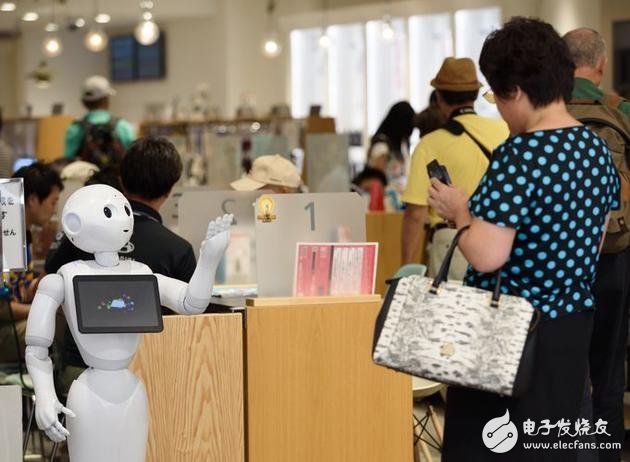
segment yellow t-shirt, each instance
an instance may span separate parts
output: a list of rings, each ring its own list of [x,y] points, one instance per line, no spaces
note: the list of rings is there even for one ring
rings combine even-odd
[[[421,139],[411,158],[411,164],[406,188],[401,197],[402,201],[406,203],[424,206],[428,205],[428,193],[430,182],[426,167],[432,160],[436,160],[442,165],[446,167],[453,185],[464,189],[470,196],[475,191],[489,164],[485,155],[473,140],[465,133],[459,136],[454,135],[443,128],[430,133]],[[454,118],[491,152],[509,137],[509,131],[507,126],[503,120],[486,118],[475,114],[464,114]],[[431,225],[433,226],[444,221],[431,209],[429,215]]]

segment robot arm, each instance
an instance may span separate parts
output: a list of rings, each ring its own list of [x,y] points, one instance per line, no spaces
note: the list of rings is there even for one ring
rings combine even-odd
[[[232,214],[215,219],[209,223],[205,240],[201,243],[200,255],[197,266],[189,283],[187,284],[177,280],[160,275],[157,275],[160,294],[161,304],[172,309],[177,313],[186,315],[203,313],[209,304],[212,293],[213,284],[217,268],[229,244],[230,237],[229,228],[234,219]]]
[[[53,342],[55,327],[55,315],[58,307],[64,300],[64,287],[63,278],[56,274],[51,274],[44,277],[41,281],[30,309],[27,323],[26,338],[26,349],[25,358],[28,371],[34,384],[36,401],[36,420],[39,428],[45,431],[46,435],[54,442],[60,442],[65,440],[69,433],[61,424],[58,419],[58,414],[62,412],[72,417],[76,416],[73,412],[61,405],[56,394],[53,379],[53,367],[52,362],[48,356],[48,349]]]

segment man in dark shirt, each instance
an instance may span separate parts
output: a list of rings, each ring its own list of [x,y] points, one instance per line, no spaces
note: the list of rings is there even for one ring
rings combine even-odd
[[[196,266],[196,261],[192,247],[187,241],[173,233],[163,225],[159,210],[169,196],[172,189],[181,176],[182,164],[179,154],[173,144],[162,138],[144,138],[133,143],[124,156],[120,168],[121,186],[133,209],[134,221],[134,230],[130,242],[119,252],[122,258],[134,259],[149,266],[153,272],[188,282],[192,276]],[[93,255],[83,252],[75,247],[64,235],[48,254],[45,268],[47,273],[55,273],[65,264],[79,259],[94,260]],[[65,345],[67,371],[64,375],[64,385],[69,386],[72,380],[85,367],[72,337],[67,333]]]

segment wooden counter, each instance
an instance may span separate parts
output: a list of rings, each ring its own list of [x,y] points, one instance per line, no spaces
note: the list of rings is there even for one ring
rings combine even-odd
[[[331,297],[315,299],[272,299],[248,300],[246,336],[247,353],[246,362],[246,401],[248,462],[409,462],[413,460],[412,419],[412,392],[410,377],[375,365],[371,358],[374,323],[380,305],[379,296],[345,298]]]
[[[164,316],[164,332],[157,334],[145,334],[130,369],[144,381],[148,396],[150,412],[149,440],[146,460],[158,462],[198,461],[229,462],[244,461],[243,348],[242,316],[238,314],[214,314],[194,316]]]

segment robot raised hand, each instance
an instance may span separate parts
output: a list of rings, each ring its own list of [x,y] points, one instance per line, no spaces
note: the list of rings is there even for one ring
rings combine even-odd
[[[67,440],[71,462],[144,462],[148,430],[147,398],[144,386],[128,369],[141,339],[140,332],[108,333],[83,333],[79,331],[73,280],[75,276],[126,276],[154,274],[148,266],[131,260],[119,260],[118,252],[129,240],[133,231],[133,216],[129,202],[118,190],[104,185],[95,185],[78,189],[67,201],[62,214],[63,231],[75,246],[94,255],[94,260],[72,262],[61,267],[57,274],[49,274],[41,280],[29,313],[26,336],[26,364],[34,384],[36,399],[36,422],[52,441]],[[188,284],[156,273],[160,303],[180,314],[200,314],[208,307],[217,268],[230,240],[229,229],[234,217],[226,215],[210,222],[194,274]],[[84,361],[89,366],[71,386],[66,407],[62,406],[56,394],[53,379],[53,366],[48,354],[55,330],[55,316],[58,305],[62,305],[69,329],[75,340]],[[58,420],[59,412],[69,416],[67,431]]]

